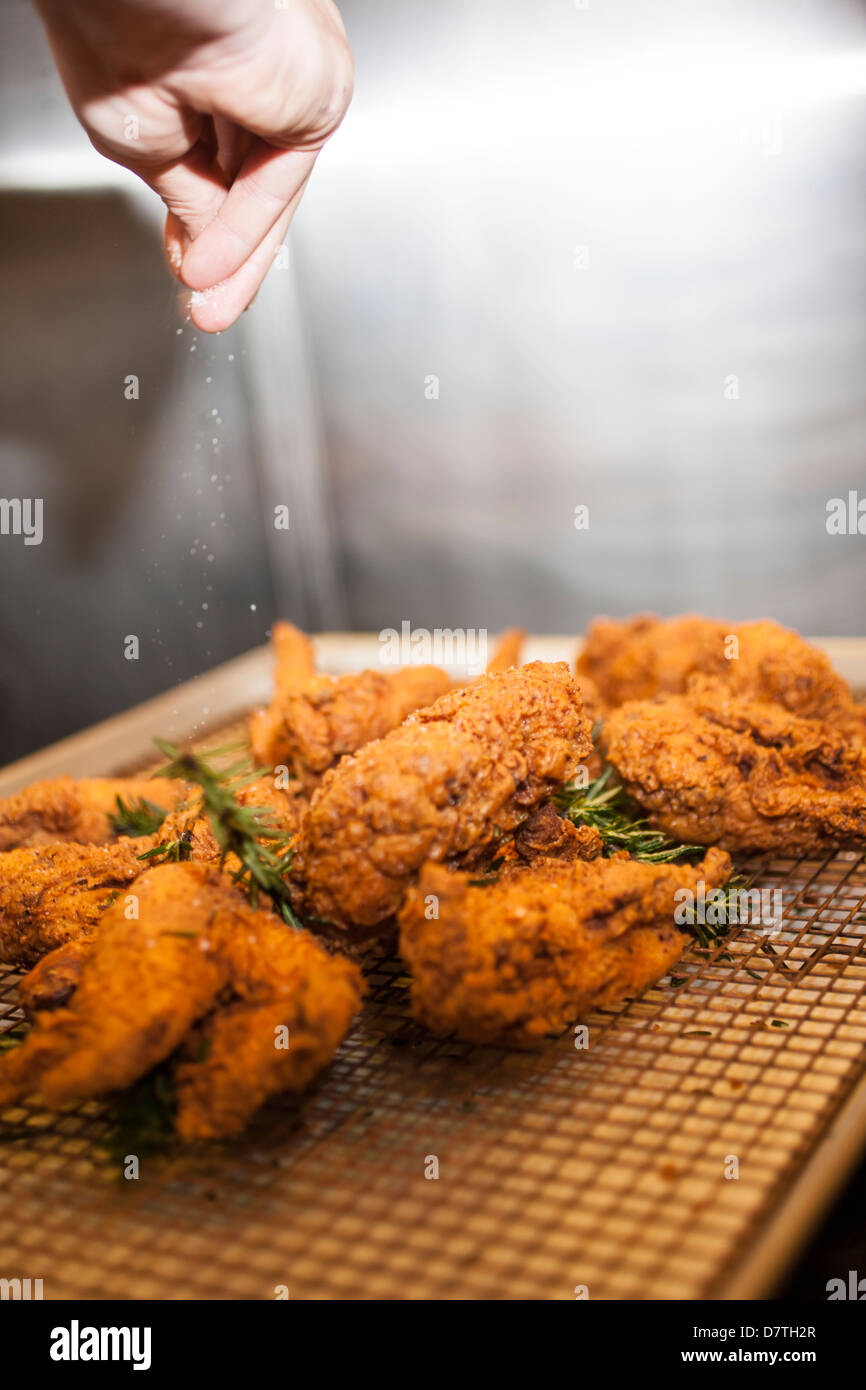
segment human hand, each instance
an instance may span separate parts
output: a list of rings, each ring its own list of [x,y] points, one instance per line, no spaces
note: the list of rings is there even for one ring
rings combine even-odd
[[[230,326],[253,299],[292,220],[320,149],[342,120],[352,95],[353,65],[341,17],[330,0],[149,0],[36,0],[69,99],[97,151],[132,170],[160,195],[167,207],[166,252],[171,269],[191,291],[190,314],[198,328],[214,333]]]

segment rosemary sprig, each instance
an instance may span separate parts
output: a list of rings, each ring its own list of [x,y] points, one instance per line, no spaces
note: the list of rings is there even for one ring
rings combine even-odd
[[[294,927],[302,926],[292,910],[289,891],[285,878],[294,857],[294,846],[283,830],[270,822],[266,808],[241,806],[235,797],[235,790],[251,781],[257,774],[251,770],[248,757],[218,770],[211,761],[193,752],[181,752],[173,745],[162,740],[154,741],[170,762],[155,775],[186,780],[199,787],[202,798],[202,810],[207,814],[212,831],[221,851],[221,866],[230,854],[241,862],[232,875],[233,880],[245,888],[254,906],[258,904],[259,893],[264,891],[271,899],[285,922]],[[218,751],[223,753],[235,751],[236,746]],[[215,756],[216,750],[210,750],[210,757]]]
[[[560,812],[576,825],[589,825],[597,829],[608,852],[626,849],[632,858],[651,863],[667,863],[692,855],[705,853],[703,847],[678,843],[660,832],[649,827],[645,818],[634,819],[629,813],[625,790],[620,784],[607,785],[613,769],[609,767],[584,789],[570,784],[552,798]]]
[[[144,798],[136,798],[127,803],[118,794],[115,799],[117,808],[116,812],[110,814],[109,819],[113,832],[119,836],[139,837],[154,834],[160,829],[167,815],[165,810]]]
[[[722,918],[717,922],[701,921],[693,909],[684,915],[682,924],[690,929],[697,937],[702,948],[709,948],[717,944],[737,922],[738,897],[740,890],[748,887],[753,880],[739,874],[733,874],[721,888],[711,890],[714,911],[713,915]],[[723,894],[723,901],[716,895]]]
[[[158,864],[174,862],[183,862],[191,858],[192,850],[192,834],[189,828],[183,830],[180,836],[160,843],[139,855],[138,859],[150,861],[154,864]]]
[[[109,1115],[109,1128],[102,1145],[111,1160],[121,1167],[129,1154],[140,1156],[161,1154],[172,1146],[175,1139],[174,1120],[176,1097],[169,1062],[160,1065],[145,1074],[129,1088],[113,1097]]]

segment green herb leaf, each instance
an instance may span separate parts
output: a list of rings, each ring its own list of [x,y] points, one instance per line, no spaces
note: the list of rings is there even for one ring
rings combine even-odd
[[[115,797],[117,809],[109,818],[114,833],[119,836],[139,837],[155,834],[161,827],[168,813],[162,808],[143,798],[134,799],[126,804],[119,795]]]
[[[609,767],[584,789],[570,784],[552,798],[560,812],[576,825],[588,825],[597,829],[609,853],[625,849],[635,859],[652,863],[668,863],[691,855],[704,854],[704,847],[678,843],[660,832],[649,827],[646,819],[631,817],[624,788],[618,784],[607,786],[613,769]]]
[[[301,925],[293,910],[286,876],[294,859],[294,839],[286,836],[285,829],[272,825],[266,808],[241,806],[234,791],[262,773],[251,770],[248,756],[227,767],[217,769],[210,760],[192,752],[181,753],[174,745],[161,740],[154,741],[170,762],[155,775],[192,782],[201,790],[203,811],[207,814],[213,834],[221,850],[221,864],[231,854],[240,861],[240,866],[232,875],[234,881],[245,888],[253,905],[257,905],[260,891],[269,895],[285,923],[299,929]],[[221,754],[236,751],[237,744],[220,751]],[[148,851],[147,857],[154,857],[156,851]],[[210,757],[217,755],[211,750]]]

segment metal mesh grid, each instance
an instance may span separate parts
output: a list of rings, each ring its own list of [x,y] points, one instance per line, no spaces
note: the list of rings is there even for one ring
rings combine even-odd
[[[784,918],[775,936],[738,928],[711,950],[694,949],[676,966],[674,978],[619,1009],[590,1016],[588,1050],[577,1050],[571,1032],[536,1054],[479,1047],[426,1034],[408,1014],[408,980],[398,957],[381,953],[367,961],[369,995],[362,1019],[317,1087],[303,1099],[272,1101],[234,1144],[193,1148],[179,1158],[143,1157],[139,1181],[126,1181],[98,1145],[107,1129],[107,1108],[90,1102],[53,1115],[29,1103],[4,1113],[0,1134],[0,1276],[43,1278],[45,1298],[273,1298],[281,1285],[295,1298],[575,1298],[575,1286],[586,1285],[591,1298],[711,1298],[762,1228],[866,1067],[866,861],[859,852],[812,859],[769,858],[753,866],[757,886],[783,890]],[[0,972],[0,1027],[15,1018],[15,974]],[[729,1155],[739,1161],[739,1179],[724,1177]],[[439,1179],[426,1178],[431,1154],[439,1160]]]

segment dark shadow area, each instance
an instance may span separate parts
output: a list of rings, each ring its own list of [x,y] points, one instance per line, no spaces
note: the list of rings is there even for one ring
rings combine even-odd
[[[858,1279],[866,1279],[866,1158],[854,1172],[847,1186],[828,1215],[821,1223],[818,1231],[775,1296],[782,1299],[801,1301],[827,1301],[827,1281],[840,1278],[847,1282],[850,1269],[858,1272]]]
[[[241,379],[234,364],[226,366],[231,335],[204,342],[176,313],[176,288],[165,270],[157,230],[139,217],[127,198],[114,191],[80,191],[68,194],[10,194],[0,197],[0,294],[4,307],[4,330],[0,338],[0,498],[43,499],[44,535],[41,544],[25,546],[22,535],[0,534],[0,764],[137,703],[264,640],[271,617],[270,580],[261,539],[261,515],[247,456],[248,421]],[[139,636],[140,659],[125,660],[123,642],[129,633]],[[133,374],[139,381],[139,398],[129,399],[125,382]],[[226,412],[226,430],[218,429],[212,416]]]

